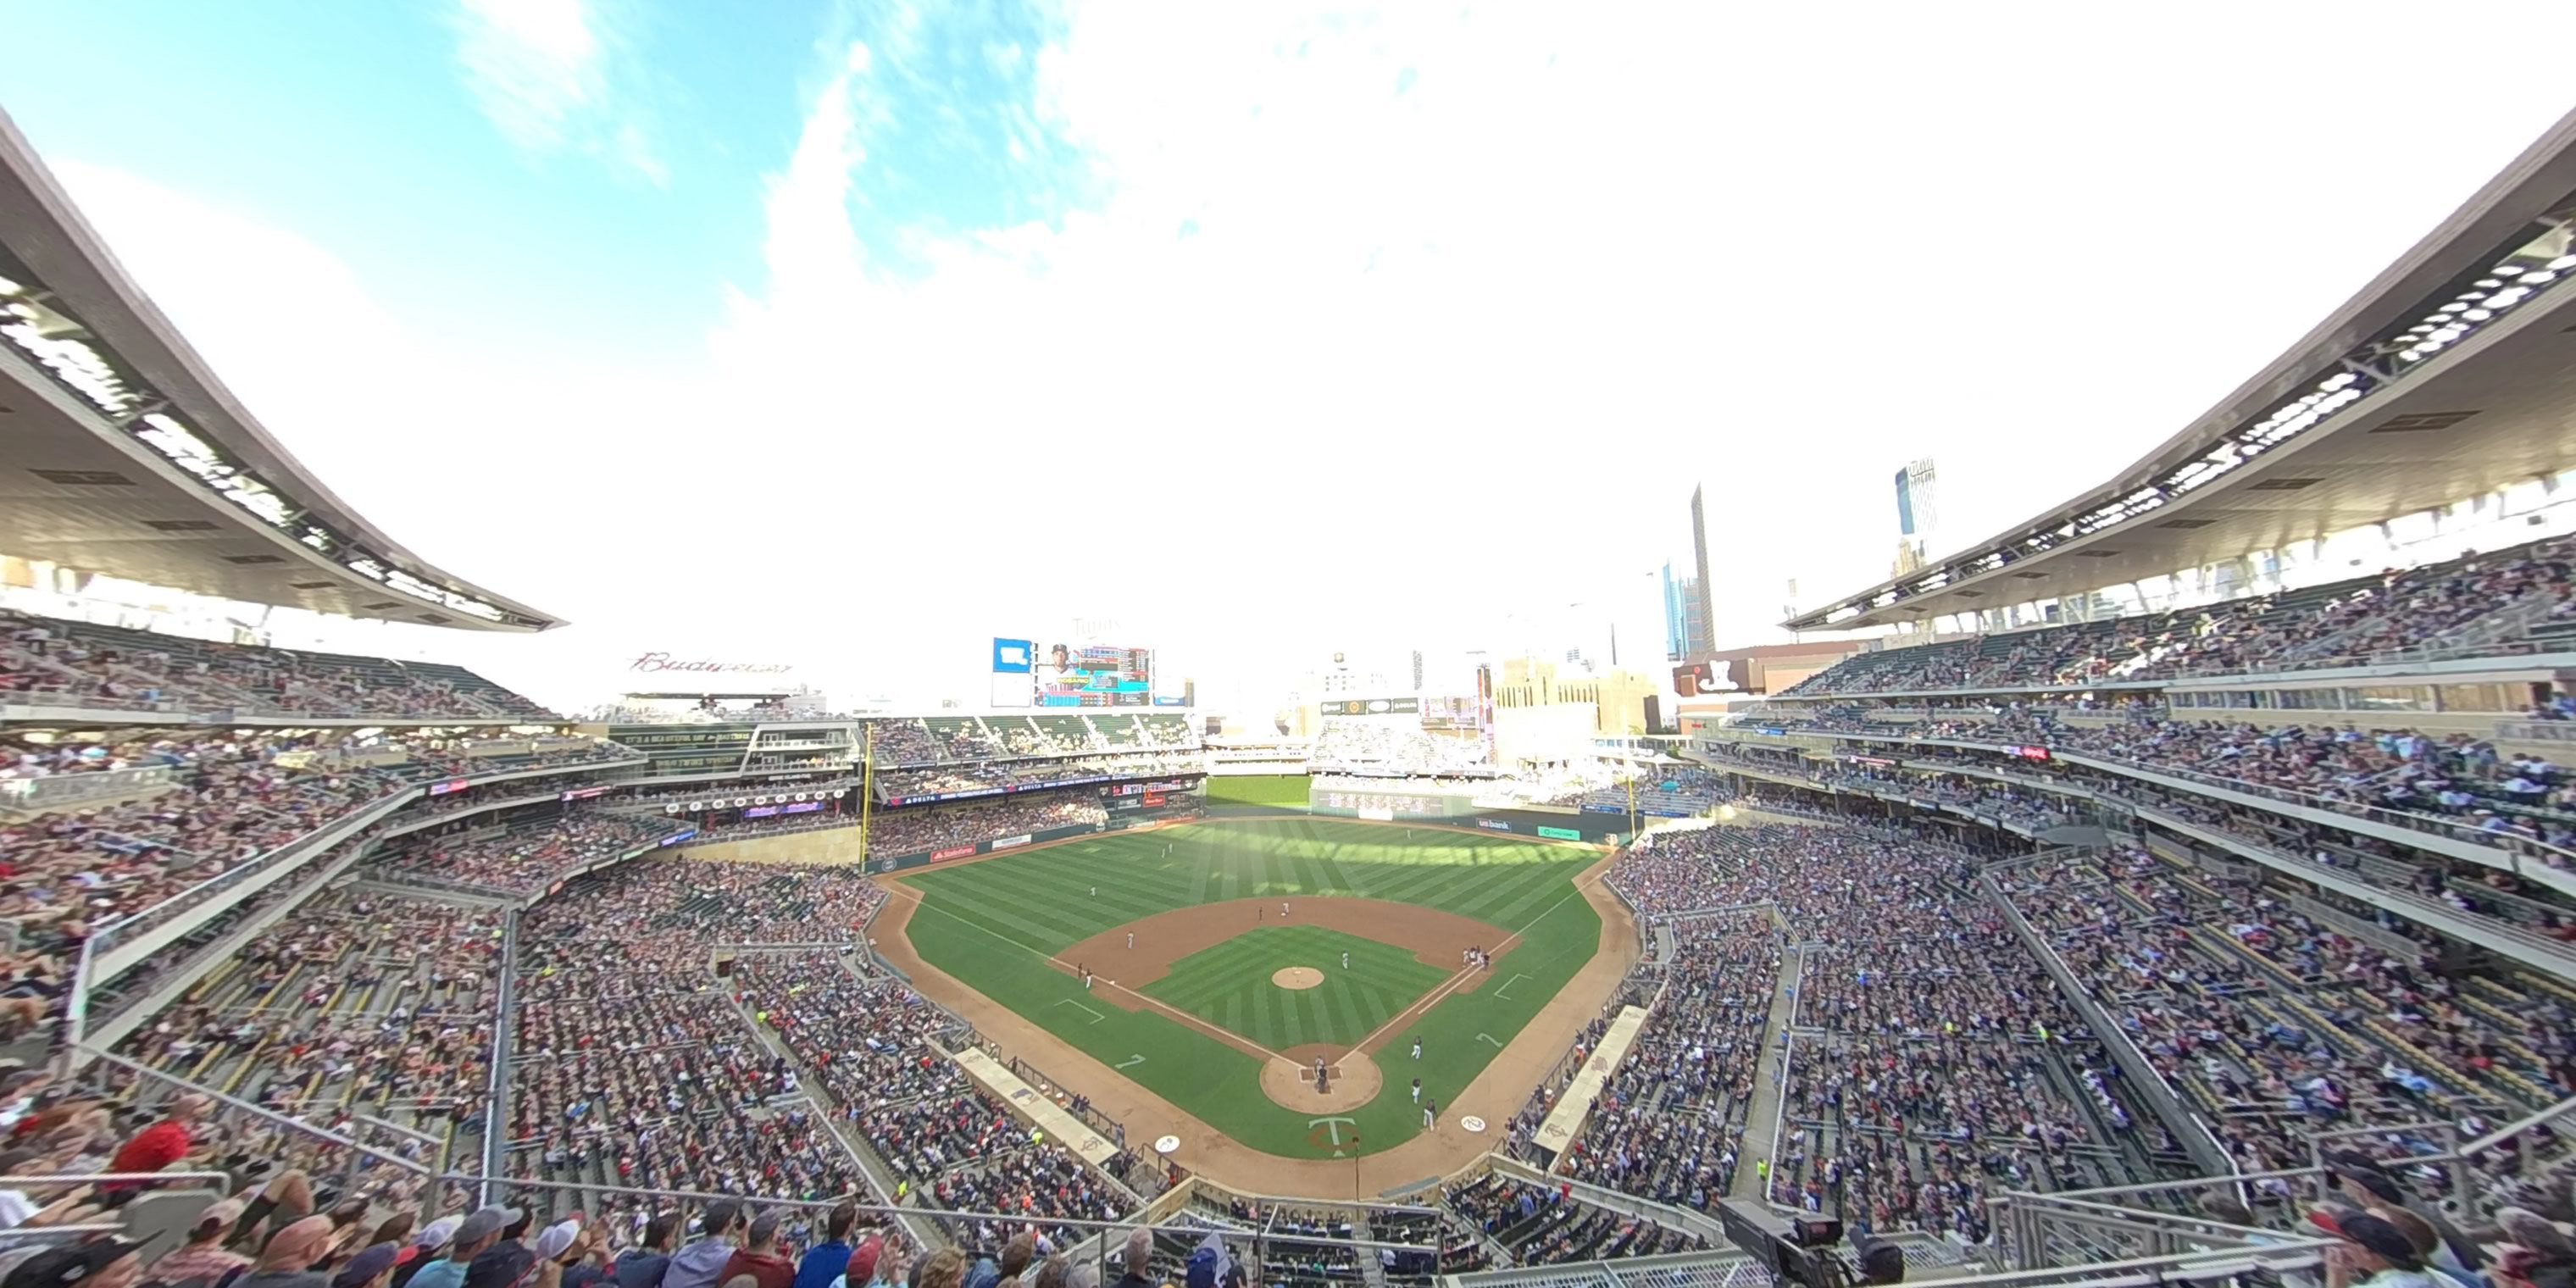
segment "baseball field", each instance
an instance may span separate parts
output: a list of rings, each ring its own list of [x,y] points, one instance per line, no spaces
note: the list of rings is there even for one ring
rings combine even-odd
[[[1603,857],[1595,850],[1456,830],[1278,817],[1111,834],[891,878],[897,894],[882,925],[906,942],[883,949],[933,968],[1246,1148],[1287,1158],[1327,1159],[1392,1150],[1426,1131],[1412,1083],[1449,1118],[1451,1104],[1600,950],[1603,920],[1576,880]],[[1311,1069],[1321,1060],[1331,1083],[1318,1090]],[[1465,964],[1471,948],[1491,959],[1482,970]]]

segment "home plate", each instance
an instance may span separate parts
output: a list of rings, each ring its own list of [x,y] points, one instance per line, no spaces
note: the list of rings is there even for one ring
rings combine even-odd
[[[1484,1133],[1487,1128],[1486,1120],[1478,1116],[1468,1115],[1460,1118],[1460,1126],[1469,1133]]]

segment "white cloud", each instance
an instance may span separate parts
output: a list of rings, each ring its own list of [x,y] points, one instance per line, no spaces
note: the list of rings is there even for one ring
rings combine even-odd
[[[186,253],[129,258],[164,301],[285,439],[400,539],[580,625],[564,640],[475,645],[476,657],[559,657],[595,699],[607,660],[648,647],[784,657],[852,692],[972,696],[984,635],[1059,631],[1073,616],[1121,616],[1175,668],[1245,695],[1336,649],[1584,644],[1615,619],[1627,660],[1659,651],[1652,566],[1680,555],[1690,486],[1708,480],[1727,639],[1767,627],[1791,576],[1817,597],[1875,580],[1894,544],[1887,476],[1915,455],[1940,459],[1944,525],[1974,537],[2103,477],[2234,387],[2479,185],[2564,107],[2546,77],[2494,76],[2440,114],[2382,111],[2280,68],[2332,68],[2337,85],[2404,84],[2419,65],[2482,65],[2510,14],[2416,15],[2400,48],[2348,12],[2204,9],[2150,24],[2087,9],[1817,11],[1690,5],[1554,9],[1291,15],[1273,6],[1119,4],[1074,8],[1047,37],[933,41],[942,12],[912,9],[824,60],[800,131],[764,188],[763,273],[734,284],[700,369],[513,371],[463,338],[334,333],[321,319],[364,312],[362,284],[266,269],[291,253],[230,222],[204,227],[176,194],[125,194],[111,242],[165,240]],[[952,102],[955,49],[977,70],[1035,73],[1008,126],[1038,185],[1083,195],[1058,216],[987,227],[888,226],[887,158]],[[317,342],[348,400],[296,393],[279,353]],[[2336,160],[2354,119],[2372,121],[2367,167]],[[232,299],[268,298],[280,325],[245,328]],[[559,121],[597,112],[576,74]],[[552,26],[536,48],[584,49]]]
[[[533,153],[569,150],[606,159],[630,169],[657,186],[668,186],[668,166],[653,152],[643,128],[611,82],[613,41],[589,0],[460,0],[452,18],[461,72],[481,111],[513,145]]]

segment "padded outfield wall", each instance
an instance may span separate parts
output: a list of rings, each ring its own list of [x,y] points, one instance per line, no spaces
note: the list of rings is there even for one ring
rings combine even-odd
[[[1628,816],[1545,806],[1499,807],[1478,805],[1472,797],[1390,788],[1378,790],[1355,786],[1324,788],[1303,775],[1263,775],[1255,776],[1212,776],[1206,780],[1209,813],[1223,818],[1272,813],[1294,813],[1441,826],[1470,827],[1518,836],[1619,845],[1629,841]]]

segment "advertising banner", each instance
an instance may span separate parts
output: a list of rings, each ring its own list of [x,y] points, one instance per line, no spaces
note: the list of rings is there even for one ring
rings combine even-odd
[[[1581,832],[1571,829],[1547,826],[1536,827],[1536,834],[1543,838],[1580,841],[1583,837]]]
[[[1413,696],[1388,699],[1329,699],[1319,703],[1320,713],[1325,716],[1353,716],[1420,713],[1419,700]]]
[[[1514,831],[1512,826],[1508,821],[1486,818],[1477,819],[1478,826],[1490,830],[1505,832]]]
[[[427,796],[435,797],[463,790],[469,786],[469,779],[457,778],[429,784],[425,790]]]
[[[1032,842],[1033,837],[1027,833],[1015,836],[996,839],[989,843],[989,849],[995,852],[1027,845]]]
[[[970,856],[977,852],[977,848],[970,844],[939,849],[930,852],[930,861],[936,862]]]

